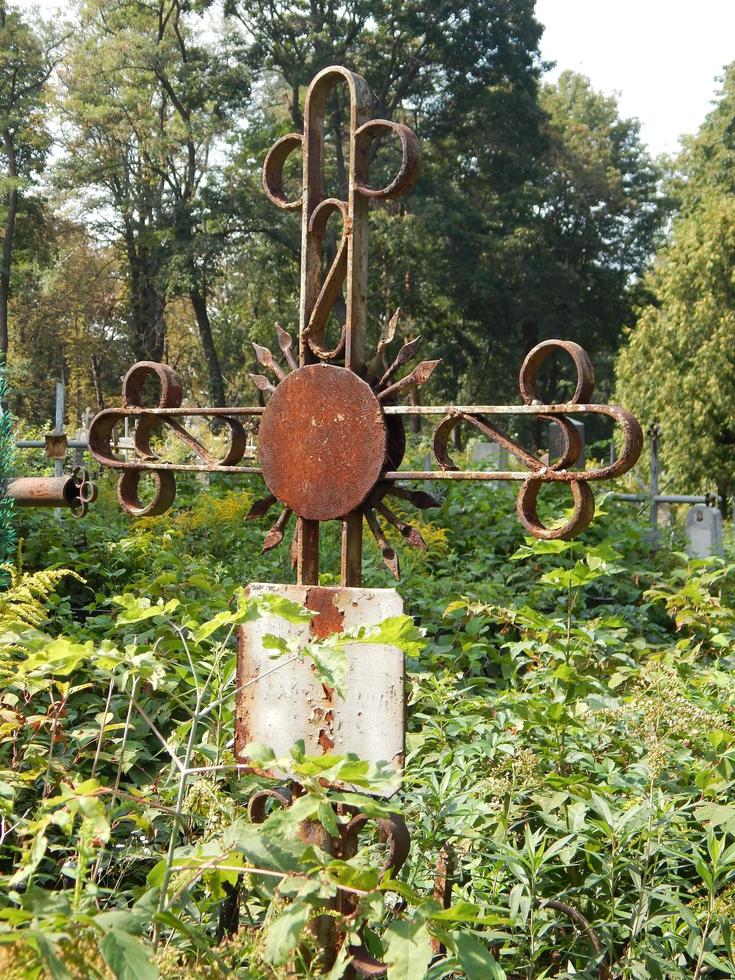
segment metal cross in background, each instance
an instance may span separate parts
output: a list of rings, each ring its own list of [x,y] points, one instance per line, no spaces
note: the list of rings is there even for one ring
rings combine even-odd
[[[627,411],[615,406],[591,403],[595,377],[588,355],[574,342],[549,340],[530,351],[520,370],[521,405],[469,405],[401,406],[395,400],[402,391],[427,381],[440,361],[424,361],[398,380],[397,373],[415,357],[419,339],[404,343],[386,370],[375,369],[396,332],[396,316],[382,331],[375,358],[366,358],[368,204],[371,199],[385,200],[408,192],[418,176],[420,154],[417,136],[402,123],[370,118],[372,97],[365,79],[340,66],[319,72],[306,93],[303,134],[288,134],[275,142],[264,162],[264,185],[267,196],[280,208],[301,211],[301,298],[297,357],[290,334],[277,326],[282,363],[266,348],[254,344],[258,359],[278,384],[256,374],[254,381],[268,399],[266,407],[182,408],[182,386],[168,365],[141,361],[124,376],[122,406],[101,411],[90,424],[89,447],[98,462],[121,471],[118,492],[121,505],[133,515],[162,514],[175,500],[175,472],[198,471],[262,476],[270,495],[255,505],[250,516],[259,517],[278,502],[284,508],[265,540],[265,549],[280,543],[291,517],[297,517],[292,551],[300,585],[319,582],[319,526],[321,521],[340,520],[343,526],[342,585],[358,586],[361,581],[363,519],[367,523],[389,568],[398,578],[398,557],[384,536],[381,519],[396,527],[410,545],[424,547],[418,531],[402,521],[385,502],[390,496],[422,508],[436,504],[429,494],[403,486],[405,480],[519,480],[518,517],[531,536],[564,539],[582,532],[595,514],[590,483],[622,475],[637,461],[643,441],[639,424]],[[324,189],[324,119],[328,96],[338,83],[349,90],[348,186],[345,200],[327,196]],[[459,423],[469,423],[515,456],[527,472],[458,470],[448,454],[448,437]],[[579,455],[579,438],[568,416],[604,414],[622,427],[620,456],[608,466],[584,472],[569,468]],[[560,459],[548,466],[496,427],[496,416],[531,415],[560,425],[564,437]],[[432,437],[437,470],[400,470],[405,450],[404,417],[411,414],[440,416]],[[563,404],[542,404],[537,385],[540,368],[548,355],[560,350],[572,357],[578,377],[573,399]],[[570,487],[573,505],[572,517],[559,527],[545,527],[537,513],[538,492],[544,483],[564,483]],[[230,444],[223,458],[215,458],[182,424],[183,417],[217,419],[229,426]],[[386,187],[371,187],[369,172],[379,138],[397,137],[402,157],[397,171]],[[199,457],[199,463],[166,463],[151,446],[151,436],[163,425]],[[126,418],[135,420],[133,461],[115,456],[111,442],[114,427]],[[290,200],[283,172],[288,158],[299,151],[302,157],[301,193]],[[322,274],[327,224],[332,215],[341,221],[341,236],[328,272]],[[244,465],[247,419],[258,420],[258,466]],[[327,341],[327,321],[343,291],[345,312],[336,343]],[[160,396],[157,408],[143,405],[143,386],[152,375],[158,381]],[[141,476],[147,472],[155,478],[154,498],[142,503],[138,492]]]

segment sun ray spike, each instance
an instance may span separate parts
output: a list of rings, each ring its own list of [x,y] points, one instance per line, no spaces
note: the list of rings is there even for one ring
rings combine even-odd
[[[398,307],[388,321],[383,326],[376,350],[378,355],[381,355],[386,348],[387,348],[394,338],[400,317],[400,307]]]
[[[368,365],[366,379],[371,386],[374,386],[380,376],[380,372],[384,369],[384,351],[391,343],[395,335],[400,316],[400,308],[397,308],[393,315],[383,325],[375,352]]]
[[[394,484],[383,484],[385,494],[409,501],[412,505],[418,509],[422,509],[437,508],[441,506],[441,502],[427,492],[422,490],[416,491]]]
[[[278,500],[274,495],[271,494],[254,502],[244,520],[252,520],[257,519],[265,515]]]
[[[260,364],[269,369],[276,375],[279,381],[283,381],[287,374],[275,359],[271,351],[267,348],[254,342],[251,342],[257,358]]]
[[[369,508],[365,510],[365,518],[372,533],[381,552],[383,560],[386,565],[395,579],[400,579],[400,572],[398,555],[390,546],[385,538],[381,527],[373,510]]]
[[[293,353],[293,341],[291,336],[278,322],[275,325],[279,346],[286,360],[291,371],[297,370],[298,365]]]
[[[418,530],[411,525],[400,520],[383,502],[376,505],[376,509],[390,524],[396,528],[409,545],[420,550],[427,550],[426,543]]]
[[[393,397],[402,391],[414,385],[422,385],[427,382],[442,359],[420,362],[407,376],[382,391],[378,396],[378,400],[381,402]]]
[[[284,535],[284,531],[292,514],[292,510],[285,508],[277,520],[266,536],[263,543],[261,554],[264,554],[276,547],[282,542]]]
[[[258,389],[263,392],[270,395],[275,391],[275,387],[264,375],[251,374],[250,377],[253,382]]]
[[[380,389],[386,386],[397,370],[398,370],[415,356],[421,341],[421,336],[417,336],[414,340],[408,342],[401,347],[394,360],[379,380],[377,388]]]

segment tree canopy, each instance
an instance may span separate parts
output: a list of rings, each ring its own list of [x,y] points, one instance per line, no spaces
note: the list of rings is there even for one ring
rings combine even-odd
[[[679,213],[672,225],[670,240],[643,283],[650,300],[641,310],[617,365],[618,397],[645,422],[659,422],[663,428],[662,458],[666,471],[680,492],[698,492],[717,487],[721,494],[730,495],[735,477],[735,366],[732,354],[735,320],[735,63],[726,70],[719,99],[696,136],[688,141],[678,161],[673,186],[679,201]]]
[[[641,143],[637,122],[621,118],[615,100],[594,91],[586,79],[568,72],[546,85],[538,47],[541,31],[532,0],[474,0],[460,12],[445,0],[307,5],[281,0],[268,6],[245,0],[191,4],[175,0],[80,0],[71,11],[76,23],[44,99],[53,92],[53,165],[45,181],[48,204],[41,209],[45,230],[34,238],[25,278],[11,294],[10,358],[19,385],[31,387],[33,398],[17,393],[15,405],[39,422],[51,404],[35,394],[40,378],[79,376],[78,397],[100,405],[118,389],[118,358],[168,360],[183,372],[193,398],[220,404],[251,398],[249,341],[270,337],[275,320],[294,328],[298,311],[299,217],[275,210],[262,193],[261,170],[266,150],[282,133],[301,129],[305,87],[320,69],[336,62],[362,73],[374,89],[376,114],[412,125],[422,141],[423,163],[420,181],[409,197],[372,208],[369,324],[375,335],[398,306],[404,336],[423,335],[425,354],[445,358],[433,384],[446,397],[517,397],[514,374],[528,347],[560,334],[592,348],[605,386],[624,323],[630,321],[635,282],[655,246],[663,217],[658,168]],[[67,335],[67,319],[56,316],[47,341],[29,351],[30,324],[38,324],[59,269],[79,253],[80,241],[115,281],[115,346],[109,348],[107,331],[88,323],[83,344]],[[328,178],[337,193],[344,187],[345,93],[336,90],[328,109],[326,132]],[[388,145],[379,150],[374,168],[392,167]],[[70,410],[77,415],[87,406],[73,397]]]

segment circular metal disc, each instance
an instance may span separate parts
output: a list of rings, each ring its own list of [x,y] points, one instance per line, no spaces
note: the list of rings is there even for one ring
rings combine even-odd
[[[317,364],[300,367],[279,384],[264,410],[259,427],[259,457],[265,483],[274,496],[302,518],[321,521],[342,518],[363,503],[377,482],[384,467],[386,452],[386,429],[380,404],[368,385],[353,372],[338,366]]]

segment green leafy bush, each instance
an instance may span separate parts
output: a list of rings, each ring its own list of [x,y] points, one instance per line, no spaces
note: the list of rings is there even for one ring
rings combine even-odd
[[[678,551],[649,555],[644,528],[623,505],[607,500],[581,543],[524,542],[513,515],[512,489],[451,487],[422,531],[434,549],[404,557],[402,591],[409,616],[386,629],[405,649],[409,671],[407,760],[404,790],[389,802],[324,789],[335,777],[379,793],[387,772],[351,757],[309,757],[296,745],[288,762],[305,791],[290,810],[275,809],[257,826],[248,817],[247,800],[268,781],[236,769],[233,751],[236,625],[260,610],[240,592],[246,581],[287,581],[287,554],[259,556],[263,528],[244,520],[252,498],[222,486],[198,495],[185,485],[174,514],[133,524],[118,513],[106,486],[95,514],[82,524],[35,513],[23,518],[26,561],[34,569],[73,568],[77,577],[51,576],[43,617],[2,617],[3,685],[0,701],[0,962],[8,976],[90,977],[341,976],[359,935],[395,978],[571,976],[676,977],[735,975],[731,924],[735,910],[735,718],[733,565],[723,561],[689,562]],[[400,807],[413,836],[410,857],[397,879],[379,873],[380,843],[369,840],[353,859],[337,860],[296,833],[305,819],[331,833],[358,804],[376,817]],[[303,651],[326,682],[340,686],[345,650],[332,639]],[[327,916],[345,942],[335,964],[326,961],[316,937]],[[449,866],[453,885],[449,909],[434,898],[434,888]],[[368,555],[367,585],[389,585],[378,555]],[[266,598],[270,612],[299,617],[309,614]],[[326,562],[335,564],[340,541],[328,534]],[[294,653],[274,647],[276,670]],[[274,762],[267,747],[253,748],[266,766]],[[30,571],[15,584],[30,588],[38,573]],[[328,908],[347,895],[351,912]]]

